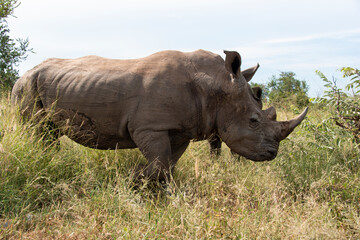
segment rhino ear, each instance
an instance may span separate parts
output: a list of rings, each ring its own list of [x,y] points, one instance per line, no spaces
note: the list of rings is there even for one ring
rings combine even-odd
[[[233,74],[237,77],[241,76],[240,75],[241,58],[239,53],[235,51],[226,51],[225,49],[224,53],[226,54],[225,63],[225,67],[229,72]]]
[[[254,94],[255,97],[259,100],[263,99],[262,98],[262,91],[261,87],[253,87],[252,90]]]
[[[243,71],[242,70],[242,74],[247,81],[248,83],[251,80],[258,69],[260,65],[259,64],[258,62],[257,65],[251,68],[247,69]]]

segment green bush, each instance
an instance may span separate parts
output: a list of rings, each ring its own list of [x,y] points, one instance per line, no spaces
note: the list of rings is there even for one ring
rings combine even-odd
[[[323,98],[319,99],[328,106],[331,111],[331,116],[337,125],[342,128],[351,133],[358,144],[360,144],[360,77],[360,71],[357,69],[348,67],[341,69],[344,78],[346,77],[350,77],[350,83],[346,85],[345,89],[348,91],[346,92],[341,88],[337,86],[337,79],[333,78],[331,82],[324,74],[319,71],[317,71],[318,76],[325,82],[325,86],[327,89]]]
[[[282,72],[279,77],[273,76],[269,83],[267,84],[267,88],[269,92],[268,96],[270,104],[280,107],[288,106],[289,104],[293,104],[295,107],[302,108],[309,104],[309,99],[307,95],[308,87],[305,81],[300,81],[295,78],[295,73],[291,72]]]
[[[29,48],[29,41],[26,39],[19,39],[13,40],[9,35],[10,29],[9,31],[8,25],[6,19],[13,14],[15,8],[19,5],[17,0],[0,0],[0,92],[2,92],[11,89],[18,77],[18,71],[16,68],[19,63],[27,58],[27,53],[32,51]]]

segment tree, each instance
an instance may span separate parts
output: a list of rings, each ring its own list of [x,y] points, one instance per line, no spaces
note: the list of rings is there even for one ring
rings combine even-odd
[[[19,76],[16,68],[20,62],[27,58],[27,53],[32,50],[29,47],[29,43],[28,39],[19,39],[13,40],[9,35],[10,29],[9,31],[8,25],[6,19],[13,14],[15,8],[19,6],[18,0],[0,0],[0,91],[11,89],[13,85]]]
[[[322,72],[316,71],[319,77],[325,82],[324,86],[328,89],[325,93],[324,98],[321,99],[321,101],[329,105],[331,110],[332,118],[338,126],[350,132],[351,132],[359,147],[360,147],[360,73],[359,69],[347,67],[341,69],[344,78],[346,77],[350,77],[350,83],[345,87],[348,93],[344,92],[344,91],[336,85],[337,81],[334,77],[331,82]]]
[[[303,107],[309,104],[309,99],[307,95],[308,90],[308,86],[305,81],[301,81],[295,78],[296,74],[292,72],[281,72],[279,77],[273,76],[269,83],[267,85],[269,92],[268,96],[269,98],[269,102],[276,105],[287,105],[289,102],[294,104],[298,107]]]

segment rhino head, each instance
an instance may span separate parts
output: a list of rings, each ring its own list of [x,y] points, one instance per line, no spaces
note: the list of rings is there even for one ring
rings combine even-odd
[[[276,121],[276,111],[274,107],[262,110],[248,83],[254,75],[260,65],[241,71],[241,58],[239,53],[231,51],[224,51],[226,55],[225,64],[226,73],[225,78],[231,81],[227,81],[225,93],[227,93],[218,109],[217,116],[217,130],[219,135],[232,151],[253,161],[264,161],[274,159],[277,155],[280,141],[284,139],[296,128],[306,116],[308,109],[307,107],[298,117],[288,121]]]

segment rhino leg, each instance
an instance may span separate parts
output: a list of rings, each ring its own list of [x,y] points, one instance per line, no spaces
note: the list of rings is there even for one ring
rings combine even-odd
[[[152,180],[165,181],[170,181],[170,176],[178,160],[182,155],[184,153],[190,142],[189,140],[181,137],[173,136],[170,137],[168,131],[161,132],[143,132],[139,134],[136,134],[134,140],[140,150],[144,155],[148,162],[145,166],[141,166],[137,169],[136,178],[144,177]]]
[[[213,137],[208,140],[210,147],[210,154],[211,156],[215,156],[217,157],[221,155],[221,146],[222,142],[220,138],[217,136],[215,136]]]
[[[170,167],[171,173],[172,173],[177,162],[182,155],[184,153],[188,146],[190,142],[189,140],[182,140],[184,141],[173,143],[171,145],[172,154],[171,159],[171,163]]]
[[[20,109],[23,121],[30,121],[35,128],[36,131],[39,136],[42,136],[43,141],[45,145],[50,145],[58,139],[61,135],[59,128],[57,127],[51,119],[51,116],[46,112],[40,99],[37,96],[34,101],[28,100],[30,102],[35,102],[32,104],[20,106]],[[59,143],[56,143],[57,147],[59,147]]]
[[[149,162],[144,166],[140,165],[136,172],[137,178],[143,177],[148,178],[152,180],[157,180],[161,181],[165,180],[169,180],[170,175],[171,157],[171,146],[169,137],[167,131],[153,132],[146,131],[144,132],[134,134],[134,141],[147,160]]]
[[[37,129],[38,135],[42,136],[43,143],[47,146],[49,146],[58,140],[58,139],[61,135],[60,131],[55,125],[52,121],[45,121],[38,124]],[[60,147],[59,142],[58,142],[55,144],[58,149]]]

